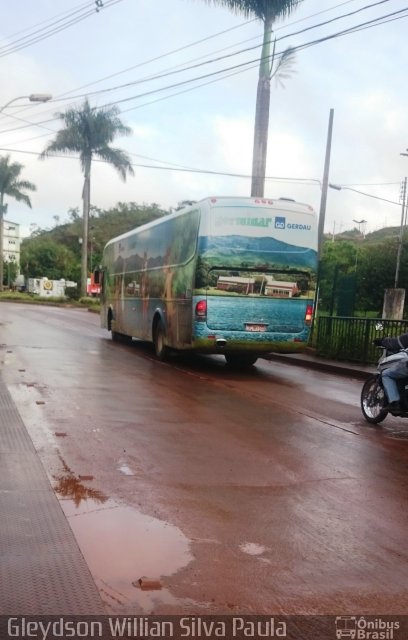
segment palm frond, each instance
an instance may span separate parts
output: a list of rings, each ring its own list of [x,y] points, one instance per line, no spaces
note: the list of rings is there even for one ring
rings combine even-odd
[[[284,88],[283,80],[289,78],[297,71],[293,68],[296,59],[296,55],[294,49],[289,46],[281,55],[278,61],[274,65],[274,60],[272,60],[272,67],[270,77],[275,79],[275,83],[283,88]]]
[[[107,146],[95,150],[95,155],[114,167],[117,171],[122,179],[125,180],[127,174],[134,175],[134,171],[131,163],[130,158],[126,152],[120,149]]]
[[[30,208],[32,208],[31,200],[30,200],[29,196],[25,194],[15,187],[13,186],[8,189],[6,196],[7,195],[13,198],[18,202],[23,202]]]
[[[20,162],[11,162],[10,155],[0,157],[0,191],[2,202],[5,196],[9,196],[20,202],[23,202],[31,208],[31,202],[29,196],[23,192],[26,191],[35,191],[36,187],[33,183],[19,178],[19,177],[24,167]]]
[[[36,191],[37,189],[36,185],[29,181],[25,180],[15,180],[13,184],[14,188],[18,189],[19,190],[23,190]]]
[[[270,19],[274,20],[279,17],[287,17],[296,7],[302,0],[204,0],[210,4],[216,4],[225,6],[234,12],[248,17],[252,16],[264,21]]]

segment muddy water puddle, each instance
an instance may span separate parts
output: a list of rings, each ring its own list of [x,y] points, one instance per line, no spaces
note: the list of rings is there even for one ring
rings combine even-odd
[[[174,605],[180,608],[181,601],[171,594],[171,577],[193,560],[188,540],[178,528],[160,520],[143,514],[131,507],[119,504],[110,499],[103,500],[85,499],[80,502],[60,496],[60,501],[82,552],[109,612],[118,613],[153,613],[161,605]],[[139,580],[144,577],[148,577],[154,585],[154,589],[141,589]]]

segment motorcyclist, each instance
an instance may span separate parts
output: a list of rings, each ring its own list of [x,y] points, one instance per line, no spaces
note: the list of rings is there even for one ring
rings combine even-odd
[[[383,386],[389,403],[387,407],[391,413],[401,413],[400,400],[400,396],[397,381],[404,378],[408,378],[408,368],[407,361],[403,360],[402,362],[398,362],[394,365],[384,370],[381,375]],[[384,348],[395,353],[403,349],[408,349],[408,333],[405,333],[395,338],[387,337],[374,339],[373,344]]]

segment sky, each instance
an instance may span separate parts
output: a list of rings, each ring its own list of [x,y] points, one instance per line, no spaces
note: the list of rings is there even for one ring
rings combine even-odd
[[[194,0],[20,0],[3,4],[0,31],[0,154],[24,165],[21,177],[34,183],[38,189],[31,194],[32,208],[9,199],[6,219],[22,225],[24,235],[37,228],[50,228],[69,219],[69,209],[82,208],[82,173],[77,157],[39,159],[39,155],[62,125],[56,114],[83,103],[86,95],[93,107],[117,104],[123,122],[133,130],[130,136],[116,139],[114,145],[129,153],[136,174],[123,182],[113,168],[97,161],[92,166],[91,205],[107,210],[119,202],[156,203],[166,210],[184,200],[198,200],[210,196],[249,196],[256,92],[263,23],[232,11],[219,3]],[[328,189],[325,216],[325,232],[334,234],[356,227],[365,232],[401,224],[402,183],[408,172],[408,157],[399,155],[408,148],[408,111],[407,54],[408,0],[302,0],[289,17],[275,21],[276,51],[308,44],[296,50],[292,72],[281,87],[272,81],[265,198],[289,197],[309,204],[320,212],[330,110],[333,114],[329,182],[342,189]],[[37,93],[51,94],[54,98],[45,104],[30,103],[26,96]],[[357,32],[339,35],[345,30],[361,25]],[[369,22],[382,17],[382,25]]]

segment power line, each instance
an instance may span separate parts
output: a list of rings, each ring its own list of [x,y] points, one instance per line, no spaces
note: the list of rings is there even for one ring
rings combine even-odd
[[[253,50],[261,47],[262,43],[249,47],[215,58],[201,62],[195,64],[181,69],[177,68],[143,78],[120,85],[99,90],[92,92],[86,94],[86,97],[99,95],[108,92],[126,88],[149,81],[158,80],[176,74],[196,69],[200,67],[222,61]],[[276,42],[279,42],[290,37],[302,34],[313,29],[321,27],[343,18],[350,17],[360,12],[388,2],[391,0],[378,0],[377,2],[367,5],[352,12],[338,16],[324,22],[313,25],[292,33],[276,38]],[[74,100],[85,97],[85,94],[73,95],[70,99]],[[276,56],[281,56],[283,52],[279,52]],[[53,102],[57,102],[61,99],[57,98]],[[253,59],[250,63],[256,62]],[[377,18],[373,20],[378,20],[381,18]],[[295,46],[292,50],[296,50]],[[272,40],[268,42],[271,44]]]
[[[193,91],[199,88],[225,79],[241,73],[243,72],[240,70],[227,74],[221,77],[216,78],[182,90],[150,101],[131,108],[122,110],[121,114],[141,108],[145,106],[157,103],[185,93]],[[10,144],[21,144],[49,136],[49,134],[45,133],[16,142]],[[57,133],[57,131],[49,129],[49,128],[39,124],[30,123],[33,126],[37,126],[53,133]],[[254,69],[258,65],[254,65],[246,70]]]
[[[132,167],[177,172],[219,176],[251,180],[252,176],[248,174],[243,174],[231,172],[226,172],[182,166],[174,166],[173,163],[167,163],[173,166],[161,166],[139,163],[131,163]],[[306,186],[317,186],[321,187],[321,183],[320,179],[277,176],[266,176],[265,179],[271,182],[286,184],[294,184]],[[348,187],[341,185],[340,189],[345,188],[358,194],[373,198],[381,201],[400,206],[400,202],[393,201]],[[2,148],[0,151],[7,151],[39,156],[37,152]],[[55,154],[51,157],[60,159],[79,160],[79,156]],[[93,161],[102,164],[109,164],[108,162],[94,157]],[[165,161],[150,158],[146,158],[158,162],[164,163]],[[380,184],[401,184],[399,183],[377,183]],[[129,154],[134,156],[143,157],[138,154]]]
[[[249,61],[228,67],[224,69],[199,76],[195,78],[183,81],[159,88],[133,96],[113,101],[104,105],[106,107],[119,104],[150,95],[165,90],[185,85],[185,84],[218,75],[225,72],[243,68],[249,65],[259,62],[265,58],[257,58]],[[408,10],[408,6],[403,9],[360,24],[342,31],[290,48],[295,52],[325,42],[329,40],[356,32],[363,29],[373,27],[384,23],[379,23],[380,20],[399,14]],[[283,51],[275,54],[275,57],[281,57],[284,53]],[[408,14],[399,18],[408,17]],[[271,59],[271,56],[266,57]]]
[[[68,10],[58,14],[48,19],[42,21],[24,29],[22,29],[0,40],[0,42],[9,42],[11,38],[15,38],[14,37],[31,30],[41,25],[49,22],[55,18],[68,14],[73,15],[71,14],[76,12],[71,10],[77,7],[84,7],[90,5],[89,1],[81,4]]]
[[[400,14],[408,10],[408,6],[403,9],[381,16],[327,36],[301,44],[292,48],[293,51],[298,51],[332,39],[360,31],[361,30],[378,26],[392,20],[400,19],[408,17],[408,14],[401,16]],[[145,97],[156,93],[178,87],[222,74],[240,69],[242,71],[247,70],[243,68],[252,64],[260,62],[261,58],[257,58],[213,72],[196,77],[139,94],[107,103],[100,108],[104,108]],[[5,133],[28,128],[28,124],[23,126],[1,131]],[[41,125],[56,121],[58,118],[52,118],[36,123],[32,125]],[[284,52],[277,52],[276,57],[282,56]],[[87,97],[85,96],[76,96],[79,97]]]
[[[223,31],[203,39],[180,48],[147,61],[143,63],[140,63],[129,68],[96,81],[83,86],[78,88],[85,88],[92,85],[97,83],[105,79],[108,79],[137,67],[143,66],[151,62],[167,56],[173,53],[178,52],[184,49],[195,45],[217,36],[225,33],[229,31],[240,27],[246,25],[255,20],[254,19],[232,28]],[[345,5],[356,0],[347,0],[347,1],[334,6],[306,17],[292,22],[287,25],[281,26],[274,30],[278,31],[284,28],[287,28],[293,24],[297,24],[298,23],[334,9]],[[362,8],[356,11],[358,12],[385,2],[387,2],[390,0],[381,0],[381,1],[367,6]],[[339,19],[343,17],[351,15],[352,14],[343,14],[335,19]],[[72,93],[73,90],[70,91],[57,97],[60,98],[64,96],[68,93]],[[296,34],[302,32],[295,32],[284,37],[289,37]],[[237,52],[233,55],[237,55],[241,52]],[[309,28],[316,28],[313,25]],[[147,77],[144,81],[149,80]],[[19,113],[24,110],[20,109]],[[220,50],[221,51],[225,50],[225,48]],[[323,25],[327,23],[321,23]],[[207,56],[201,56],[202,58]],[[107,91],[107,89],[101,91]],[[226,49],[231,48],[230,46]],[[236,44],[241,44],[240,42]],[[258,47],[261,45],[257,45]],[[180,67],[180,65],[177,66]]]
[[[77,90],[83,89],[98,83],[112,78],[135,69],[157,61],[184,50],[202,43],[219,36],[247,25],[255,21],[257,19],[253,19],[240,24],[196,41],[155,57],[122,70],[81,86],[74,90],[69,91],[59,95],[57,98],[63,97]],[[73,99],[72,95],[69,99]]]
[[[21,40],[27,40],[19,45],[15,46],[11,42],[11,46],[0,47],[0,58],[11,54],[26,48],[62,31],[82,21],[95,13],[96,9],[92,7],[92,10],[88,10],[81,15],[74,17],[65,23],[58,26],[40,35],[36,36],[34,34],[25,38],[21,38],[15,41],[17,43]],[[105,0],[105,4],[103,4],[103,8],[106,9],[124,0]],[[64,19],[55,21],[55,26]],[[76,11],[71,14],[72,16],[80,11]]]
[[[140,98],[162,91],[192,83],[202,79],[210,78],[223,73],[223,76],[200,84],[188,89],[183,90],[161,98],[157,100],[151,101],[123,111],[126,112],[166,99],[211,83],[250,69],[252,63],[258,63],[260,59],[257,59],[215,72],[164,87],[109,103],[105,107]],[[355,32],[364,28],[370,28],[384,23],[384,18],[391,16],[395,16],[408,9],[408,7],[399,11],[388,14],[360,24],[345,30],[308,43],[305,43],[294,48],[294,50],[300,50],[309,46],[312,46],[333,38]],[[36,123],[31,123],[22,127],[17,127],[3,131],[3,133],[10,132],[23,129],[33,125],[40,126],[56,121],[58,118],[52,118],[47,120]],[[232,73],[228,74],[226,73],[232,69]],[[399,19],[406,16],[399,16]]]
[[[216,33],[173,50],[132,66],[126,68],[117,72],[81,86],[57,96],[59,98],[78,90],[82,89],[123,74],[135,69],[149,64],[156,61],[187,49],[229,32],[250,24],[258,19],[253,19]],[[281,26],[274,29],[275,32],[299,23],[350,3],[357,0],[346,0],[346,1],[334,6]],[[251,38],[218,50],[214,53],[220,52],[250,41],[259,38],[259,35]],[[202,58],[207,56],[200,56]]]
[[[242,174],[230,172],[224,172],[212,170],[192,168],[193,167],[162,166],[152,165],[141,163],[131,163],[133,167],[147,168],[151,169],[183,172],[204,174],[247,179],[251,179],[253,177],[248,174]],[[309,178],[288,177],[278,176],[265,176],[267,180],[289,183],[308,184],[320,184],[320,180]],[[41,155],[37,152],[25,150],[21,150],[1,148],[0,151],[4,151],[38,156]],[[49,157],[61,159],[80,160],[79,156],[53,154]],[[109,164],[108,162],[94,157],[93,161],[103,164]],[[157,160],[157,162],[165,162],[163,161]],[[129,154],[133,156],[138,154]]]

